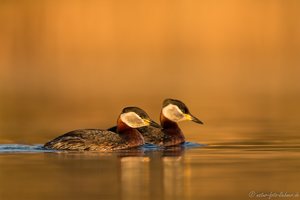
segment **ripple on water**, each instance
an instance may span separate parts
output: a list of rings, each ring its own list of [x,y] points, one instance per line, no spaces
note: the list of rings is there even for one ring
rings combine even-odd
[[[40,144],[34,145],[14,144],[1,144],[0,147],[0,153],[33,153],[52,152],[60,152],[62,151],[52,150],[48,150],[42,147],[44,146]],[[151,144],[146,144],[139,148],[143,151],[163,151],[169,149],[167,148],[166,148],[158,146]],[[179,147],[183,149],[186,149],[197,148],[205,146],[206,145],[190,142],[186,142],[180,146]]]
[[[56,152],[53,150],[48,150],[44,149],[42,145],[32,145],[14,144],[4,144],[0,145],[0,153],[14,153],[31,152]]]

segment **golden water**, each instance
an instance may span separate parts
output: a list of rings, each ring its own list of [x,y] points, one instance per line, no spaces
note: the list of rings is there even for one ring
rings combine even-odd
[[[202,126],[188,122],[181,123],[188,141],[205,144],[206,146],[183,149],[178,147],[167,150],[155,150],[149,151],[135,150],[118,153],[68,153],[46,152],[0,152],[0,194],[1,200],[12,199],[92,199],[218,199],[249,199],[249,194],[258,193],[278,193],[282,192],[294,195],[299,194],[300,163],[299,126],[296,118],[289,118],[282,113],[282,118],[260,116],[258,111],[250,108],[248,114],[240,114],[238,118],[211,116],[203,116],[206,123]],[[41,132],[33,134],[28,134],[25,140],[28,145],[30,140],[40,144],[60,134],[50,128],[47,134]],[[23,137],[21,132],[5,137],[10,139],[10,143],[16,143]],[[285,105],[287,109],[297,105]],[[61,129],[65,128],[62,121]],[[195,115],[199,115],[196,110]]]

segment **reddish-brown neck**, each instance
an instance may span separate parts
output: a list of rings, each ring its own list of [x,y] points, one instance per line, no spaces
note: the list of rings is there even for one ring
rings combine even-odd
[[[117,123],[117,133],[121,133],[129,131],[134,130],[134,129],[125,124],[120,118],[118,118]]]
[[[177,123],[172,121],[168,119],[161,113],[160,117],[160,121],[161,125],[163,128],[162,130],[164,134],[164,138],[163,140],[164,146],[171,146],[180,144],[184,142],[185,142],[185,138],[182,132]]]
[[[144,141],[143,137],[139,131],[131,127],[130,127],[123,122],[120,118],[118,118],[117,123],[117,133],[126,141],[131,145],[134,146],[144,145]]]
[[[170,120],[164,116],[162,112],[161,111],[160,117],[160,121],[161,125],[163,128],[164,129],[177,129],[181,130],[180,129],[177,123]]]

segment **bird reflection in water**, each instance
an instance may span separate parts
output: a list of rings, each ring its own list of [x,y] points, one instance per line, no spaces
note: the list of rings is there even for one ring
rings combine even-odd
[[[163,165],[163,171],[164,177],[163,175],[164,187],[164,195],[165,199],[183,199],[184,192],[185,188],[184,185],[186,181],[185,178],[187,178],[184,174],[185,170],[184,157],[183,158],[184,151],[185,149],[181,146],[173,146],[175,147],[170,147],[164,150],[162,159]]]
[[[163,198],[181,199],[184,194],[186,179],[186,174],[184,174],[185,166],[183,156],[185,149],[180,146],[167,148],[162,151],[155,151],[145,152],[144,157],[140,154],[121,156],[120,160],[121,164],[121,178],[121,190],[123,199],[165,199]]]
[[[121,194],[124,200],[139,199],[144,199],[144,198],[149,196],[149,190],[148,192],[149,184],[149,163],[150,159],[147,157],[135,157],[131,156],[129,157],[123,157],[120,159],[121,163]]]

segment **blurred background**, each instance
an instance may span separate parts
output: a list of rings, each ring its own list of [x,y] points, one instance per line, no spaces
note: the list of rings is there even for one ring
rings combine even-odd
[[[292,140],[299,138],[296,131],[300,117],[300,84],[299,80],[300,64],[300,0],[229,0],[209,1],[187,0],[157,1],[75,0],[71,1],[31,0],[0,0],[0,143],[41,143],[70,130],[81,128],[107,128],[114,125],[117,117],[124,106],[133,105],[144,108],[154,120],[158,120],[162,101],[168,97],[180,99],[188,105],[192,113],[205,122],[205,127],[190,123],[181,123],[188,140],[209,143],[224,141],[265,141],[272,139],[281,142],[287,137]]]

